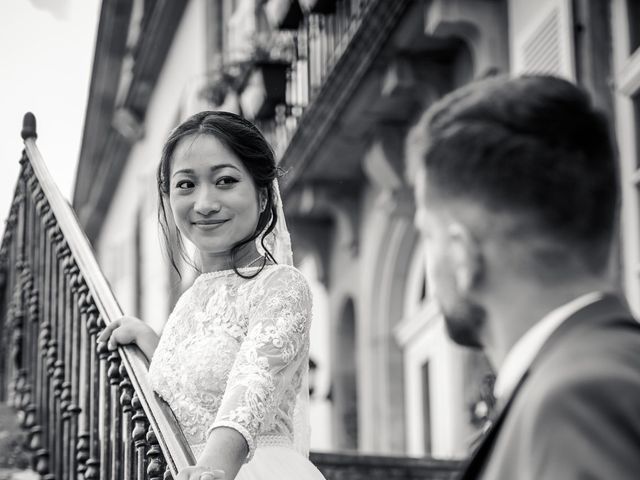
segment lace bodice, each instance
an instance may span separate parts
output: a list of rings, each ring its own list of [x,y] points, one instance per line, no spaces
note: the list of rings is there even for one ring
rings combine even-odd
[[[248,462],[259,443],[291,444],[293,440],[293,420],[296,397],[308,365],[309,333],[312,301],[307,282],[296,268],[283,265],[267,266],[255,279],[243,279],[231,270],[200,275],[189,289],[181,296],[169,318],[151,362],[149,372],[153,388],[171,407],[195,455],[199,455],[211,431],[218,427],[230,427],[242,434],[249,447]]]

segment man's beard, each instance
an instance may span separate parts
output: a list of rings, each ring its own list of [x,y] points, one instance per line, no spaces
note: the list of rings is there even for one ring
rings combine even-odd
[[[449,337],[456,343],[462,346],[473,348],[482,348],[481,333],[485,326],[487,314],[485,308],[470,300],[460,298],[454,308],[450,309],[441,308]]]

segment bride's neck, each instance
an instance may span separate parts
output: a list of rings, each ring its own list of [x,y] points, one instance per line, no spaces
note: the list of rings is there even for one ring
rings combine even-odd
[[[231,251],[216,253],[210,253],[200,252],[200,258],[203,273],[207,273],[231,269],[234,267],[240,268],[250,266],[259,265],[261,256],[257,250],[254,242],[249,242],[249,244],[245,245],[236,251],[234,263],[232,260]]]

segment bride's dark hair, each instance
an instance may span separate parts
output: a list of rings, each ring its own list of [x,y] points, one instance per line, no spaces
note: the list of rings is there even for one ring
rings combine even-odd
[[[273,182],[278,176],[279,172],[272,149],[260,131],[250,122],[238,115],[232,113],[219,111],[203,111],[190,117],[173,130],[164,146],[157,172],[157,182],[159,199],[158,208],[158,218],[168,255],[173,267],[180,274],[174,255],[172,237],[174,237],[181,257],[189,264],[190,260],[186,255],[181,234],[177,228],[171,228],[168,218],[170,187],[169,182],[172,156],[177,145],[181,139],[190,135],[212,135],[230,149],[241,161],[252,177],[258,191],[266,191],[266,206],[259,216],[256,229],[252,235],[232,247],[230,254],[233,268],[236,273],[245,278],[252,278],[261,272],[268,260],[277,263],[265,243],[265,237],[274,230],[277,220]],[[247,276],[238,271],[236,256],[241,247],[256,240],[259,236],[265,255],[262,265],[253,275]]]

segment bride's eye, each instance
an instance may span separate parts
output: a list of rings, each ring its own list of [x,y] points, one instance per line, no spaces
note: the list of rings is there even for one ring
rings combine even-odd
[[[185,189],[189,189],[194,187],[194,183],[192,181],[188,180],[181,180],[176,183],[175,188],[184,190]]]
[[[227,187],[232,185],[238,182],[239,181],[235,178],[230,176],[225,176],[218,178],[216,181],[216,185],[224,187]]]

